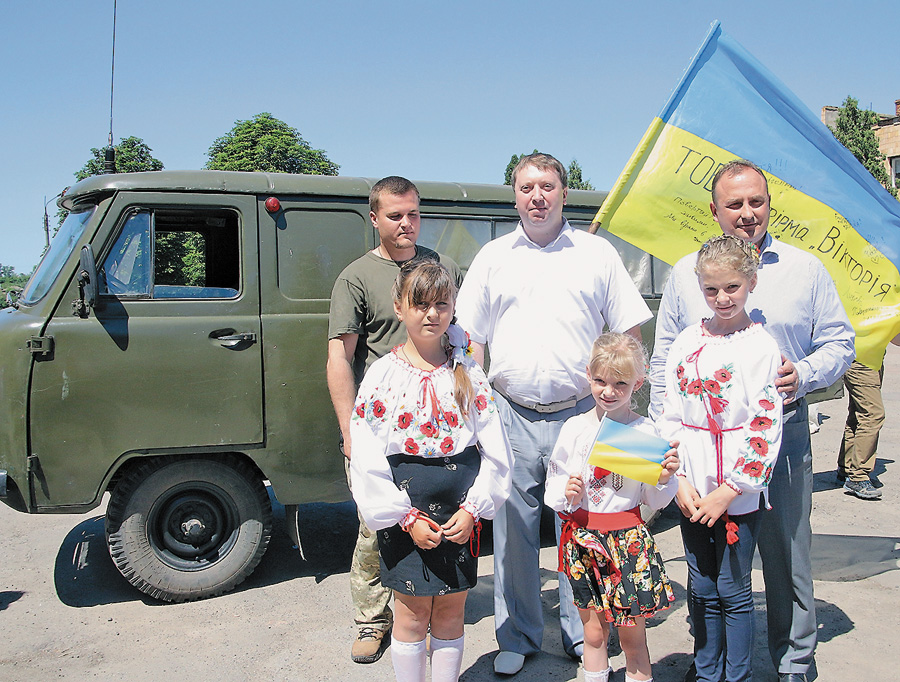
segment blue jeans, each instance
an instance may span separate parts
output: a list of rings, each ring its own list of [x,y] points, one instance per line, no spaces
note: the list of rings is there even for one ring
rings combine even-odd
[[[691,595],[690,609],[695,639],[696,682],[742,682],[752,679],[751,657],[754,633],[754,611],[751,580],[752,563],[760,517],[759,511],[748,514],[730,517],[738,526],[738,541],[731,545],[727,544],[724,518],[720,518],[712,527],[681,517],[681,528],[688,570]]]

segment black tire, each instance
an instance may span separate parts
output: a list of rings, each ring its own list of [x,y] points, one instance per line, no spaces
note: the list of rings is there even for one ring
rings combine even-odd
[[[236,457],[216,458],[199,457],[180,459],[152,459],[126,473],[113,490],[107,509],[106,532],[110,554],[119,571],[131,584],[152,597],[169,602],[183,602],[217,595],[232,589],[250,575],[266,551],[272,532],[272,512],[269,498],[257,470]]]

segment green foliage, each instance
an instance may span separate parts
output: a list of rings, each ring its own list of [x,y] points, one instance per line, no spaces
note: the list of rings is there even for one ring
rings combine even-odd
[[[337,175],[340,166],[327,158],[325,151],[312,149],[297,130],[264,111],[249,120],[238,120],[230,132],[214,141],[207,153],[209,160],[204,168],[214,170],[291,173],[302,174]]]
[[[567,169],[567,186],[571,189],[595,190],[591,183],[583,179],[582,170],[576,159],[573,159]],[[512,173],[516,166],[524,155],[519,155],[513,154],[506,168],[504,178],[504,185],[512,185]],[[538,153],[537,148],[531,153]]]
[[[881,153],[877,137],[872,128],[878,121],[878,115],[870,110],[860,109],[855,98],[848,96],[838,111],[838,115],[835,125],[831,129],[837,140],[847,148],[873,176],[880,183],[894,196],[897,197],[897,191],[891,184],[889,175],[884,165],[886,156]]]
[[[161,161],[152,156],[152,151],[141,138],[133,136],[123,139],[114,147],[116,151],[116,173],[127,173],[163,170],[164,166]],[[92,158],[74,175],[78,181],[104,172],[104,160],[106,148],[91,148]]]
[[[572,189],[591,190],[595,189],[593,185],[587,180],[584,180],[582,176],[582,170],[576,159],[573,159],[567,170],[567,181],[568,187]]]
[[[157,232],[155,247],[155,285],[206,286],[205,264],[206,263],[204,238],[198,232]]]
[[[25,286],[30,275],[18,274],[13,267],[0,264],[0,309],[7,307],[6,298],[7,293],[11,290],[18,290]]]

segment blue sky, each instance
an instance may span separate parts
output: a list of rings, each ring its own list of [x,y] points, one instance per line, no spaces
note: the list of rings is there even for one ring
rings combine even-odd
[[[851,95],[879,112],[891,113],[900,94],[897,0],[872,0],[854,9],[848,2],[686,0],[631,2],[544,1],[366,2],[360,0],[304,1],[118,0],[114,137],[141,136],[168,169],[202,168],[210,144],[240,120],[266,110],[299,130],[305,139],[341,166],[340,174],[376,177],[397,173],[418,180],[501,182],[509,156],[539,148],[568,163],[575,157],[597,189],[610,188],[653,117],[658,113],[714,20],[780,78],[814,113]],[[0,262],[27,273],[37,263],[43,247],[43,201],[74,182],[73,174],[108,137],[112,0],[49,0],[6,4],[0,29],[3,104],[0,108],[0,201]]]

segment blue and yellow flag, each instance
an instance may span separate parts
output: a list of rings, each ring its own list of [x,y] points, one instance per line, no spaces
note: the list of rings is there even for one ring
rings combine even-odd
[[[653,486],[658,484],[665,454],[670,448],[669,443],[661,438],[653,436],[607,418],[603,418],[588,458],[589,464]]]
[[[735,158],[749,158],[766,172],[772,200],[769,232],[775,237],[818,256],[832,276],[855,331],[858,360],[873,368],[880,368],[885,347],[900,329],[900,202],[893,198],[797,97],[715,23],[670,98],[644,136],[594,221],[604,228],[670,264],[696,249],[709,237],[721,232],[709,212],[711,181],[718,168]]]

